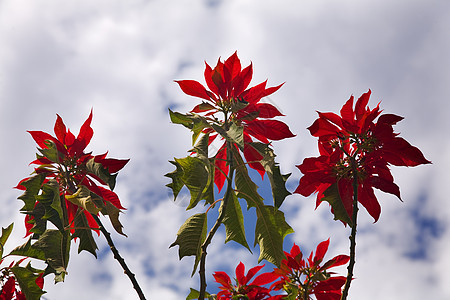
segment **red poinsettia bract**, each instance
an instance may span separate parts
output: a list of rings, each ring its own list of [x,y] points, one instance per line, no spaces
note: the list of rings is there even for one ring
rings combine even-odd
[[[277,91],[282,85],[266,88],[267,80],[253,87],[248,88],[252,78],[253,70],[252,64],[242,69],[241,64],[236,52],[223,62],[219,59],[216,66],[212,68],[206,63],[204,75],[209,91],[199,81],[189,80],[176,81],[184,93],[205,100],[191,111],[193,113],[202,114],[212,123],[219,125],[234,123],[239,126],[243,126],[244,144],[243,154],[250,166],[264,176],[265,171],[259,161],[263,158],[261,154],[248,144],[255,140],[268,144],[271,140],[280,140],[294,136],[286,124],[273,118],[284,115],[271,103],[260,103],[261,99]],[[229,170],[226,161],[225,142],[217,152],[216,161],[215,182],[219,189],[222,188]],[[211,127],[202,132],[210,134],[210,144],[218,135]]]
[[[77,137],[66,127],[61,117],[57,114],[57,119],[54,127],[55,137],[45,132],[39,131],[28,131],[37,144],[43,151],[44,155],[38,155],[38,158],[31,163],[37,165],[34,171],[38,174],[45,174],[44,185],[49,179],[54,179],[58,182],[60,189],[60,193],[65,195],[66,197],[74,194],[80,186],[85,186],[93,193],[99,196],[105,203],[109,202],[118,209],[124,209],[121,204],[117,194],[111,190],[110,182],[106,182],[99,175],[87,167],[88,162],[102,165],[102,171],[107,173],[111,178],[128,163],[129,159],[120,159],[106,158],[107,154],[93,156],[90,152],[85,154],[85,150],[93,135],[93,130],[90,125],[92,120],[92,111],[81,127]],[[78,210],[78,206],[71,202],[66,200],[68,223],[71,225]],[[88,211],[83,211],[92,229],[98,227],[96,222]],[[54,145],[57,150],[57,157],[50,158],[45,155],[45,150],[50,148]],[[29,222],[34,217],[28,214],[26,218],[27,235],[31,234],[30,230],[33,225]],[[27,177],[20,182],[16,188],[25,190],[25,187],[20,184],[28,179]]]
[[[235,270],[236,276],[235,280],[236,282],[235,286],[232,282],[229,276],[224,272],[215,272],[213,275],[217,283],[221,284],[220,289],[221,290],[217,295],[217,300],[236,299],[241,299],[238,297],[242,295],[242,299],[255,300],[272,300],[281,299],[280,296],[270,296],[270,289],[263,287],[266,285],[276,280],[278,276],[270,272],[259,274],[253,281],[252,278],[265,266],[258,266],[251,268],[245,276],[245,266],[241,261]]]
[[[353,107],[353,96],[346,102],[340,111],[340,115],[331,112],[325,113],[318,112],[319,117],[308,129],[312,135],[319,138],[319,157],[306,158],[301,165],[297,166],[304,175],[301,179],[295,192],[307,196],[317,192],[317,207],[322,201],[326,192],[332,185],[336,184],[338,189],[340,198],[348,216],[352,216],[353,208],[353,179],[356,175],[358,192],[357,199],[366,209],[376,222],[381,212],[381,208],[374,193],[373,188],[395,195],[400,199],[400,191],[394,180],[389,168],[390,165],[401,166],[414,166],[430,163],[418,148],[411,145],[393,131],[393,126],[404,118],[393,114],[382,114],[379,105],[372,110],[367,107],[371,92],[370,90],[360,97]]]
[[[347,279],[343,276],[333,276],[334,272],[328,272],[328,269],[339,266],[344,265],[349,261],[350,257],[346,255],[338,255],[322,264],[325,255],[328,249],[329,243],[329,239],[320,243],[317,247],[315,256],[312,251],[310,255],[306,261],[298,245],[294,244],[289,253],[285,251],[286,259],[282,260],[280,268],[274,269],[273,273],[279,277],[279,280],[274,283],[271,288],[275,290],[285,290],[290,295],[297,295],[296,299],[309,299],[310,295],[315,295],[317,300],[338,300],[341,296],[341,289]]]

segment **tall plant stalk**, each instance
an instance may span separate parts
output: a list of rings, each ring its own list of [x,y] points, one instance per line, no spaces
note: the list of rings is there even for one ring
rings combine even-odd
[[[232,183],[234,174],[234,168],[231,162],[233,161],[231,148],[233,143],[227,142],[227,160],[230,166],[230,170],[229,175],[227,178],[227,187],[223,198],[220,212],[213,227],[212,227],[207,236],[207,237],[201,247],[201,253],[199,270],[200,280],[200,288],[198,300],[204,300],[207,285],[206,280],[206,263],[207,247],[211,242],[213,237],[220,226],[225,216],[227,206],[230,195],[233,191]]]
[[[354,157],[350,157],[351,164],[352,168],[353,181],[352,186],[353,184],[353,200],[352,207],[353,205],[352,221],[352,225],[351,234],[349,238],[350,240],[350,257],[349,264],[347,268],[348,272],[344,288],[341,296],[341,300],[347,300],[349,290],[353,276],[354,264],[355,266],[356,248],[357,219],[358,209],[358,184],[357,171],[356,160]]]

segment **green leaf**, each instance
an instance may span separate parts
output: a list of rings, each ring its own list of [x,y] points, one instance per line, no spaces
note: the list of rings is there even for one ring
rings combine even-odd
[[[94,203],[91,197],[91,193],[88,187],[82,185],[78,188],[77,192],[71,195],[66,195],[65,198],[72,203],[77,206],[93,214],[97,214],[100,210]]]
[[[280,169],[278,165],[275,161],[276,156],[273,151],[268,144],[261,143],[257,142],[249,143],[249,146],[252,147],[260,153],[263,157],[261,162],[268,176],[271,186],[273,199],[274,201],[274,206],[278,208],[281,206],[287,196],[292,194],[286,189],[286,182],[291,174],[281,174]]]
[[[36,280],[39,276],[39,274],[36,274],[32,268],[15,266],[11,268],[12,273],[13,272],[16,279],[19,284],[21,291],[24,293],[27,300],[39,300],[45,292],[36,284]]]
[[[2,234],[0,237],[0,260],[2,260],[3,256],[4,246],[6,242],[12,231],[14,223],[11,223],[8,227],[4,228],[2,228]]]
[[[233,192],[229,193],[230,198],[226,200],[227,202],[224,218],[223,218],[222,222],[225,226],[226,232],[226,236],[225,243],[232,240],[240,244],[245,247],[251,252],[251,251],[246,240],[244,224],[244,220],[242,210],[238,199],[235,193]],[[223,209],[223,205],[221,205],[219,209],[219,213]],[[222,200],[222,204],[225,203]]]
[[[124,231],[122,230],[123,226],[119,220],[120,209],[119,209],[110,202],[108,200],[106,203],[106,211],[111,223],[116,231],[118,233],[126,237],[128,236],[122,232]]]
[[[70,239],[69,230],[62,233],[58,230],[54,230],[48,229],[43,233],[35,243],[31,244],[31,239],[26,243],[14,249],[9,255],[18,255],[35,258],[46,261],[50,268],[55,274],[55,282],[63,281],[64,279],[69,258],[70,246]]]
[[[195,260],[194,267],[192,274],[193,275],[197,268],[201,255],[201,247],[204,242],[206,238],[207,230],[207,217],[206,213],[200,213],[192,216],[185,221],[178,231],[176,241],[169,246],[169,248],[178,245],[179,247],[179,260],[186,256],[195,256]]]
[[[86,164],[86,166],[87,172],[96,176],[102,180],[103,182],[107,183],[110,189],[113,190],[115,186],[116,182],[117,173],[115,174],[110,174],[108,170],[100,163],[95,162],[94,158],[91,158]]]
[[[242,152],[244,149],[244,140],[243,133],[244,127],[238,125],[232,122],[228,130],[226,130],[221,126],[217,126],[219,125],[212,124],[211,127],[224,138],[228,141],[237,145]]]
[[[258,187],[251,179],[248,173],[248,170],[242,158],[237,150],[233,148],[233,160],[235,163],[235,168],[236,172],[235,179],[235,185],[237,192],[237,197],[245,199],[247,202],[247,210],[251,207],[259,207],[264,205],[264,200],[257,191]]]
[[[86,216],[84,212],[79,212],[74,220],[74,225],[76,229],[72,235],[72,238],[79,238],[80,240],[78,248],[78,253],[84,250],[92,254],[97,258],[96,251],[98,248],[92,234],[92,229],[89,228],[89,224],[87,220]]]
[[[353,223],[351,218],[348,214],[346,209],[345,208],[342,200],[339,193],[339,190],[337,182],[335,183],[334,183],[324,191],[324,197],[320,200],[329,202],[332,208],[334,216],[334,220],[339,220],[353,227]]]
[[[42,204],[45,210],[45,213],[42,219],[51,221],[61,232],[64,232],[64,219],[62,209],[61,197],[59,191],[59,185],[55,179],[50,180],[42,186],[42,194],[35,197],[37,201]]]
[[[253,182],[248,174],[248,170],[241,157],[234,151],[233,156],[236,162],[236,169],[235,184],[237,192],[237,196],[243,198],[247,201],[248,209],[255,206],[257,218],[255,229],[255,240],[254,245],[259,244],[260,250],[259,263],[263,258],[279,267],[281,261],[285,256],[283,250],[283,240],[286,235],[293,232],[292,228],[286,223],[283,212],[274,207],[264,205],[263,198],[257,193],[257,185]]]
[[[258,261],[259,263],[264,259],[272,263],[277,266],[280,266],[281,260],[285,258],[283,247],[283,241],[286,235],[294,232],[285,220],[284,213],[273,206],[264,206],[257,209],[257,221],[255,229],[255,246],[258,242],[260,249],[260,255]]]
[[[34,226],[30,229],[30,233],[31,232],[38,236],[42,234],[47,228],[47,220],[43,218],[45,214],[45,208],[43,204],[39,202],[37,202],[32,212],[30,212],[26,213],[33,217],[32,219],[28,221],[31,224]]]
[[[39,149],[38,147],[39,152],[41,152],[41,154],[51,161],[55,163],[60,163],[62,160],[62,156],[58,150],[54,142],[50,140],[47,140],[44,142],[47,147],[48,148]]]
[[[25,181],[20,184],[26,188],[26,189],[24,193],[20,196],[17,198],[23,201],[24,201],[24,205],[21,209],[20,211],[25,212],[29,212],[33,210],[36,202],[36,198],[35,198],[38,194],[42,186],[42,184],[45,178],[45,174],[38,174],[31,177]]]
[[[181,159],[175,159],[175,161],[170,163],[175,164],[176,168],[174,172],[166,174],[167,177],[172,178],[173,182],[167,186],[173,189],[174,196],[175,201],[179,192],[184,185],[188,188],[191,196],[190,203],[187,210],[196,206],[198,202],[204,199],[208,203],[214,203],[213,187],[212,189],[213,181],[210,163],[197,157],[188,156],[188,157]]]
[[[37,259],[44,261],[46,260],[46,255],[43,249],[38,248],[31,244],[31,239],[30,237],[26,243],[22,245],[17,247],[10,252],[10,255],[16,255],[34,258]]]
[[[197,139],[201,132],[204,128],[210,127],[210,126],[205,118],[199,115],[193,114],[183,114],[176,112],[174,112],[169,109],[169,111],[170,117],[172,122],[176,124],[180,124],[191,130],[193,132],[192,141],[192,145],[194,145]]]
[[[186,299],[187,300],[193,300],[198,299],[200,293],[197,290],[190,288],[190,292]],[[210,300],[214,300],[214,297],[207,292],[205,292],[205,295],[206,299]]]

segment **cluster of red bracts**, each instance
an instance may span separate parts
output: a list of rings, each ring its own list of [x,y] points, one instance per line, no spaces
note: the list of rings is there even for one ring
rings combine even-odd
[[[30,164],[38,165],[35,169],[35,174],[45,174],[44,184],[50,179],[56,179],[60,185],[60,193],[66,195],[71,195],[75,193],[78,187],[82,185],[87,187],[91,192],[97,195],[105,201],[110,202],[118,209],[124,209],[117,195],[108,187],[108,183],[103,180],[93,173],[88,171],[85,166],[89,160],[94,159],[94,162],[102,165],[105,170],[110,174],[116,173],[120,170],[128,163],[129,159],[120,159],[106,158],[107,153],[94,156],[90,153],[84,152],[93,135],[93,130],[90,125],[92,120],[92,111],[81,127],[78,135],[76,138],[64,124],[62,119],[58,114],[54,127],[55,137],[45,132],[39,131],[29,131],[32,137],[41,149],[48,149],[51,141],[54,144],[58,152],[58,157],[57,161],[53,161],[44,156],[40,156]],[[69,201],[66,201],[68,224],[72,223],[79,207]],[[31,234],[33,216],[26,214],[25,223],[27,230],[27,235]],[[89,212],[83,211],[88,221],[90,227],[97,229],[98,225]],[[17,185],[16,189],[25,190],[23,182],[30,178],[25,178]]]
[[[223,62],[219,61],[213,70],[206,62],[204,75],[209,91],[199,82],[192,80],[184,80],[176,81],[179,85],[183,92],[191,96],[198,97],[207,101],[194,107],[191,113],[201,113],[213,120],[221,120],[222,124],[234,122],[243,127],[244,143],[244,149],[243,154],[249,165],[263,176],[265,172],[264,168],[259,162],[263,158],[261,154],[249,144],[255,139],[263,143],[269,144],[271,140],[280,140],[294,136],[286,124],[273,118],[284,115],[276,107],[268,103],[260,103],[261,99],[277,91],[282,85],[266,88],[267,80],[253,87],[248,88],[253,74],[252,64],[242,69],[241,64],[236,52]],[[220,191],[223,186],[229,171],[229,167],[226,162],[226,142],[217,151],[216,161],[215,182]],[[219,136],[212,128],[206,128],[203,133],[210,133],[210,144]],[[226,119],[221,119],[223,114]]]
[[[381,212],[381,208],[375,195],[373,188],[395,195],[400,199],[400,191],[394,180],[389,168],[390,165],[401,166],[414,166],[430,163],[418,148],[411,145],[393,131],[393,126],[404,118],[393,114],[382,114],[379,105],[371,111],[367,106],[371,92],[370,90],[358,99],[353,110],[353,96],[344,104],[339,115],[332,113],[319,113],[319,118],[308,128],[312,135],[319,138],[318,142],[320,155],[319,157],[306,158],[301,165],[297,166],[304,175],[301,179],[295,192],[307,196],[317,192],[317,207],[321,202],[325,191],[332,185],[337,183],[340,197],[349,216],[352,216],[353,208],[353,177],[357,176],[358,192],[358,202],[365,207],[369,214],[377,221]],[[352,167],[352,162],[356,164]]]
[[[316,299],[321,300],[338,300],[341,296],[341,289],[347,279],[342,276],[332,276],[335,274],[327,271],[331,268],[344,265],[349,261],[349,256],[345,255],[339,255],[322,264],[325,255],[328,249],[329,243],[329,239],[320,243],[317,247],[315,255],[311,252],[310,256],[305,261],[298,245],[294,244],[290,252],[285,252],[286,258],[282,262],[279,268],[275,268],[272,272],[268,272],[260,274],[253,280],[251,279],[265,266],[257,266],[250,269],[245,276],[245,268],[242,262],[236,267],[235,272],[236,276],[235,280],[237,284],[233,284],[229,276],[224,272],[215,272],[213,275],[216,282],[220,284],[220,291],[217,295],[217,300],[238,299],[237,296],[245,296],[250,300],[280,300],[286,297],[286,293],[279,294],[279,291],[287,291],[289,295],[296,294],[295,299],[309,299],[309,295],[315,295]]]

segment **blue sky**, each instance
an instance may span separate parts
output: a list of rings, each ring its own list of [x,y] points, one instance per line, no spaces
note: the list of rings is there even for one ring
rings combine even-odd
[[[219,57],[226,58],[237,50],[243,65],[254,63],[254,84],[268,79],[269,87],[286,82],[270,99],[286,116],[282,117],[297,137],[273,144],[283,173],[292,173],[287,185],[293,191],[301,175],[296,167],[305,157],[317,155],[316,140],[305,130],[316,118],[316,111],[337,111],[352,94],[357,97],[370,88],[373,92],[369,106],[374,107],[380,100],[383,111],[406,117],[395,128],[403,137],[422,150],[433,165],[410,168],[393,168],[393,174],[402,194],[403,204],[393,196],[381,193],[377,194],[382,207],[382,214],[377,224],[362,210],[358,236],[356,278],[352,285],[350,299],[450,299],[450,287],[442,272],[450,267],[448,252],[450,244],[450,208],[446,194],[450,164],[449,117],[450,40],[447,35],[450,24],[450,2],[439,0],[359,1],[295,0],[126,1],[110,0],[65,2],[50,0],[35,2],[19,0],[3,0],[0,4],[0,130],[2,166],[0,185],[0,225],[4,227],[14,220],[16,228],[11,244],[24,242],[23,217],[18,213],[21,203],[15,199],[21,193],[11,188],[33,170],[27,164],[35,157],[35,144],[25,130],[52,131],[57,112],[75,133],[93,108],[94,137],[89,148],[97,155],[108,150],[111,157],[132,159],[119,176],[116,190],[127,210],[121,217],[128,237],[114,236],[118,247],[135,273],[149,299],[184,299],[191,287],[198,287],[198,276],[190,277],[192,262],[189,258],[178,261],[177,248],[167,248],[175,239],[178,228],[192,212],[186,212],[182,203],[173,203],[165,185],[170,181],[163,175],[173,170],[167,160],[185,156],[190,148],[190,136],[185,128],[170,123],[167,107],[185,113],[197,103],[194,98],[184,95],[173,80],[192,79],[203,81],[204,60],[213,66]],[[88,252],[77,255],[74,247],[65,284],[54,285],[50,278],[46,283],[46,299],[136,299],[134,291],[100,236],[98,240],[101,254],[97,261]],[[315,199],[294,195],[288,197],[282,207],[295,232],[286,244],[297,242],[308,254],[321,241],[331,237],[329,257],[348,252],[348,229],[333,221],[328,207],[323,205],[314,211]],[[240,261],[253,266],[258,258],[243,248],[223,243],[224,235],[222,230],[210,247],[207,272],[235,266]]]

